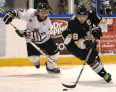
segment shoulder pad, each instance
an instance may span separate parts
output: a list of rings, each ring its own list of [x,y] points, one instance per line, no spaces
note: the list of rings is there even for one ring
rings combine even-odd
[[[91,14],[96,14],[96,12],[94,11],[89,10],[88,13]]]
[[[70,20],[74,20],[76,15],[73,15],[70,19]]]
[[[27,10],[27,16],[33,17],[36,16],[35,11],[36,13],[36,9],[31,8]]]

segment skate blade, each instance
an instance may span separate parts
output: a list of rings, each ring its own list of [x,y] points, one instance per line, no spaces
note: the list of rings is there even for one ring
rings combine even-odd
[[[112,79],[109,83],[108,81],[109,84],[113,84],[113,83]]]

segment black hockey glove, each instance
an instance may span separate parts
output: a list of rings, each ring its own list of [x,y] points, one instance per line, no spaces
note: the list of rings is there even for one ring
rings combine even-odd
[[[15,30],[15,31],[20,37],[24,37],[23,36],[20,32],[19,30]]]
[[[9,24],[11,21],[12,23],[12,21],[15,17],[16,15],[14,11],[10,11],[8,12],[7,12],[3,18],[3,22],[4,20],[5,24]]]
[[[111,5],[107,5],[103,8],[105,9],[105,13],[107,16],[111,16],[112,14]]]
[[[15,30],[15,31],[20,37],[24,37],[22,36],[24,35],[29,38],[30,36],[30,31],[28,30]]]
[[[92,28],[92,34],[94,37],[95,38],[100,39],[101,36],[102,38],[102,32],[100,27],[94,27],[96,28]]]
[[[84,42],[86,49],[89,49],[93,47],[94,50],[97,46],[97,42],[94,42],[93,44],[92,40],[85,40]]]

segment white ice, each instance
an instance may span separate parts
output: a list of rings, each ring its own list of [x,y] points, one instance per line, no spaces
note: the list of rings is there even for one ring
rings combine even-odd
[[[71,69],[65,70],[61,69],[61,73],[59,74],[50,74],[46,71],[45,67],[40,67],[40,69],[38,70],[34,66],[30,67],[1,67],[0,70],[0,92],[63,92],[63,88],[66,88],[62,86],[62,83],[69,84],[74,84],[77,78],[82,67],[83,66],[75,66]],[[106,83],[103,78],[99,77],[90,67],[86,65],[78,83],[76,87],[71,89],[70,88],[66,91],[69,92],[116,92],[116,65],[104,65],[105,68],[107,72],[109,72],[112,76],[112,82],[114,83]]]

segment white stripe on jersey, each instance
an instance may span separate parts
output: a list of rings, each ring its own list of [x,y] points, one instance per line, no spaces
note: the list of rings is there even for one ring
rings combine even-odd
[[[109,0],[100,0],[100,9],[104,9],[105,4],[106,5],[109,5]]]
[[[5,8],[4,7],[0,7],[0,14],[5,14]]]
[[[103,5],[104,6],[109,4],[109,0],[100,0],[100,9],[103,9]],[[96,0],[91,0],[91,7],[92,5],[95,9],[96,7]]]
[[[95,9],[96,7],[96,0],[91,0],[91,7],[92,5]]]
[[[0,14],[5,14],[5,10],[4,6],[5,4],[5,0],[0,0]]]

